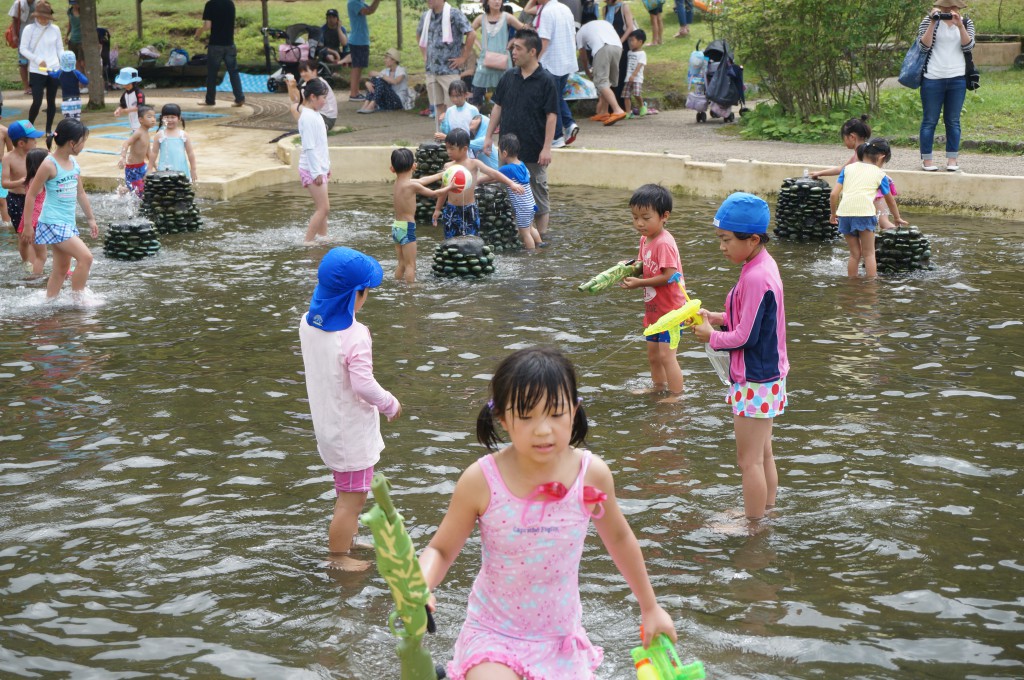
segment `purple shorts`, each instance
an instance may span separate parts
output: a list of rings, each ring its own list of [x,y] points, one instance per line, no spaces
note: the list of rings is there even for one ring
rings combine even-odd
[[[336,493],[362,493],[369,492],[371,488],[371,484],[374,473],[374,467],[371,466],[365,469],[361,470],[343,472],[333,471]]]

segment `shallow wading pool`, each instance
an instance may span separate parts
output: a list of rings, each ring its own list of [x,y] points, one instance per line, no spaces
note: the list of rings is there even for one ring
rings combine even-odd
[[[791,408],[776,422],[775,447],[781,480],[778,514],[766,532],[749,538],[730,517],[741,504],[730,417],[721,386],[700,346],[684,335],[680,358],[686,377],[686,399],[672,406],[630,393],[647,379],[640,293],[616,290],[591,298],[574,286],[636,250],[625,192],[558,187],[550,248],[535,255],[500,255],[495,276],[478,282],[437,281],[428,274],[437,229],[420,228],[419,282],[413,288],[386,280],[359,316],[374,332],[376,375],[405,405],[402,419],[382,426],[387,447],[379,469],[388,474],[414,540],[422,548],[438,524],[460,471],[483,453],[472,435],[491,369],[511,349],[556,343],[576,361],[591,422],[590,448],[610,462],[625,510],[643,546],[659,599],[677,621],[683,657],[703,659],[712,678],[1007,678],[1024,676],[1024,565],[1020,539],[1024,312],[1020,224],[930,216],[915,220],[932,242],[934,273],[868,283],[845,280],[845,246],[771,242],[786,284]],[[86,309],[44,304],[40,283],[25,283],[10,232],[0,240],[0,663],[3,677],[393,678],[398,667],[385,621],[392,599],[375,572],[338,575],[320,568],[334,489],[315,449],[298,351],[297,323],[314,287],[316,265],[327,248],[299,245],[312,205],[304,191],[289,186],[204,206],[203,232],[164,237],[157,257],[134,263],[107,260],[98,242],[91,288],[106,304]],[[630,679],[640,613],[595,534],[588,543],[580,573],[585,625],[606,656],[599,678]],[[739,274],[718,252],[709,223],[716,203],[681,199],[671,220],[691,292],[709,307],[719,307]],[[376,256],[392,271],[390,186],[332,186],[331,238]],[[438,632],[427,641],[437,661],[447,661],[479,563],[479,540],[473,538],[439,590]],[[102,224],[123,217],[121,200],[101,195],[93,200]]]

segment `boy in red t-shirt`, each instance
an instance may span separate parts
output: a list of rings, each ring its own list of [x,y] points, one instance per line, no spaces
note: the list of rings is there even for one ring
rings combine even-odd
[[[643,265],[643,278],[626,277],[620,285],[626,289],[644,288],[645,313],[644,326],[652,325],[663,315],[683,306],[685,302],[681,260],[674,238],[665,228],[672,209],[672,197],[669,191],[660,185],[646,184],[636,190],[629,202],[633,218],[633,227],[641,234],[638,259]],[[683,375],[676,356],[676,351],[669,346],[669,332],[648,336],[647,352],[655,392],[667,390],[677,396],[683,392]]]

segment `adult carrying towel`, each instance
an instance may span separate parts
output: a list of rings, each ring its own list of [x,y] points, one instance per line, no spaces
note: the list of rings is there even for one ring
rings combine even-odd
[[[451,6],[446,3],[443,6],[441,19],[442,23],[442,42],[448,44],[453,42],[453,37],[451,21]],[[427,48],[429,29],[433,14],[432,10],[428,9],[423,16],[422,24],[423,24],[419,42],[420,48],[424,50]]]

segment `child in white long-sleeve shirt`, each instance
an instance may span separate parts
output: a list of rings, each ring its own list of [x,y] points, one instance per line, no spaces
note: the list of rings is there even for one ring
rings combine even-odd
[[[322,82],[318,79],[309,81],[303,88],[303,99],[298,112],[298,125],[301,141],[301,150],[298,166],[300,180],[303,187],[309,190],[314,202],[315,210],[309,221],[305,239],[305,243],[313,243],[317,236],[327,236],[327,218],[330,209],[327,182],[330,176],[330,162],[328,148],[326,124],[319,112],[326,102],[328,96],[334,96]]]
[[[308,311],[301,319],[299,332],[310,408],[318,450],[325,464],[332,470],[337,498],[329,531],[330,567],[350,571],[360,571],[369,567],[369,562],[350,557],[358,516],[365,502],[376,464],[384,447],[378,414],[383,413],[390,422],[401,415],[401,403],[380,385],[373,376],[372,345],[369,330],[354,317],[366,302],[369,288],[380,286],[383,278],[382,266],[373,258],[350,248],[338,247],[328,252],[319,265],[318,280]]]

